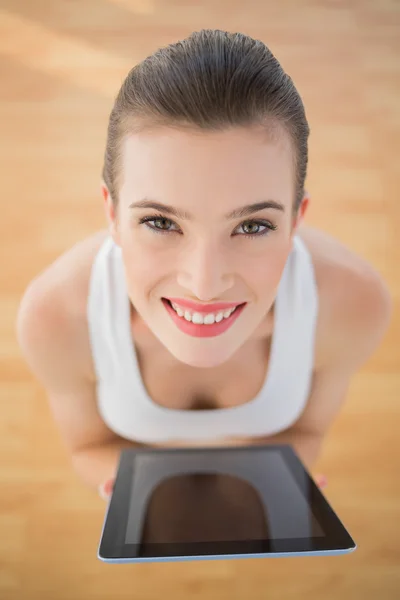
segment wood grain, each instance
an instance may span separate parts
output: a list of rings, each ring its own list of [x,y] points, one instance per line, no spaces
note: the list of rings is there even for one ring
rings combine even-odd
[[[2,166],[0,304],[0,395],[2,400],[0,486],[0,598],[34,600],[193,598],[238,599],[391,599],[400,598],[400,452],[398,439],[400,408],[399,230],[400,78],[400,5],[394,0],[365,1],[301,0],[272,1],[202,0],[201,4],[176,0],[105,0],[34,2],[27,0],[2,0],[0,8],[0,158]],[[394,322],[378,351],[354,379],[347,403],[328,436],[317,470],[327,475],[329,483],[324,492],[360,546],[356,552],[346,557],[229,561],[111,566],[97,561],[96,552],[105,509],[104,501],[80,485],[55,429],[43,390],[32,377],[21,356],[14,331],[18,303],[29,281],[65,250],[84,237],[106,226],[99,184],[108,116],[113,99],[128,70],[158,47],[181,39],[203,26],[245,32],[266,42],[295,82],[303,98],[311,126],[308,186],[312,196],[307,222],[335,236],[372,263],[389,283],[395,304]]]

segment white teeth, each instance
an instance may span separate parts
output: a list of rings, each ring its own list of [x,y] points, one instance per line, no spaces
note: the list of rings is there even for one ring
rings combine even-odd
[[[200,315],[202,314],[195,312],[192,316],[191,321],[196,324],[203,324],[203,315]]]
[[[198,313],[199,312],[191,313],[185,309],[185,311],[180,307],[174,303],[170,303],[179,316],[184,318],[188,321],[197,324],[203,324],[207,325],[222,321],[222,319],[227,318],[232,314],[237,307],[223,311],[216,313],[212,313],[205,315]]]
[[[179,316],[182,317],[184,316],[184,311],[179,307],[175,305],[172,305],[176,311]]]
[[[215,321],[215,316],[213,314],[209,314],[204,317],[204,324],[213,324]]]

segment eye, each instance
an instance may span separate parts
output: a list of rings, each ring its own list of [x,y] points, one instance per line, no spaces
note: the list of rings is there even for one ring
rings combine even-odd
[[[252,231],[249,233],[244,232],[245,237],[251,238],[265,236],[263,235],[268,235],[270,230],[276,230],[278,226],[276,226],[271,223],[267,221],[261,220],[256,220],[252,221],[246,221],[239,225],[239,227],[246,229],[250,224],[250,228],[254,228],[254,226],[258,228],[256,232]],[[260,226],[264,228],[261,232],[259,230]]]
[[[139,220],[139,224],[146,224],[146,227],[156,233],[167,234],[177,230],[169,228],[168,224],[177,225],[171,220],[161,214],[160,214],[146,216]],[[275,231],[278,227],[267,220],[249,220],[242,223],[237,227],[247,229],[249,225],[252,228],[256,227],[257,230],[249,233],[239,234],[240,237],[254,238],[263,236],[268,234],[271,230]],[[260,227],[264,228],[261,232],[259,231]],[[148,225],[148,223],[153,223],[156,225]]]
[[[157,226],[146,225],[151,222],[157,223],[161,223],[165,225],[165,223],[174,223],[169,219],[168,219],[163,215],[152,215],[147,217],[140,219],[139,224],[145,223],[147,228],[158,233],[169,233],[171,229],[166,229],[162,226],[155,225]]]

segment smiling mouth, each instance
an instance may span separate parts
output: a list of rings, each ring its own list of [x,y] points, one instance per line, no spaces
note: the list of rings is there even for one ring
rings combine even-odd
[[[162,303],[175,324],[184,334],[195,337],[202,338],[208,338],[218,336],[226,332],[240,316],[248,302],[240,304],[234,308],[230,314],[223,314],[222,310],[218,314],[210,313],[204,316],[197,313],[192,313],[186,314],[186,311],[180,310],[179,313],[175,310],[170,301],[166,298],[162,298]]]
[[[222,321],[230,320],[233,315],[247,304],[246,302],[239,304],[233,308],[207,313],[198,313],[194,311],[187,310],[182,307],[177,308],[179,305],[174,306],[170,300],[166,298],[162,298],[162,301],[176,314],[178,318],[194,325],[206,325],[209,327]],[[188,312],[191,318],[186,318],[189,316]]]

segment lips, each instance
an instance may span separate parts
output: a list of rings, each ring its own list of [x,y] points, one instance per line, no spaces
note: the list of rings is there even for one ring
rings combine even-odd
[[[208,338],[218,336],[226,332],[235,322],[240,316],[245,309],[247,303],[243,303],[236,308],[229,317],[213,324],[197,324],[180,317],[172,307],[169,300],[162,298],[162,302],[175,325],[184,333],[190,336],[201,338]]]
[[[173,297],[169,297],[165,299],[191,311],[192,312],[197,312],[201,314],[217,313],[217,312],[232,308],[246,304],[246,302],[227,302],[204,304],[200,304],[189,300]]]

